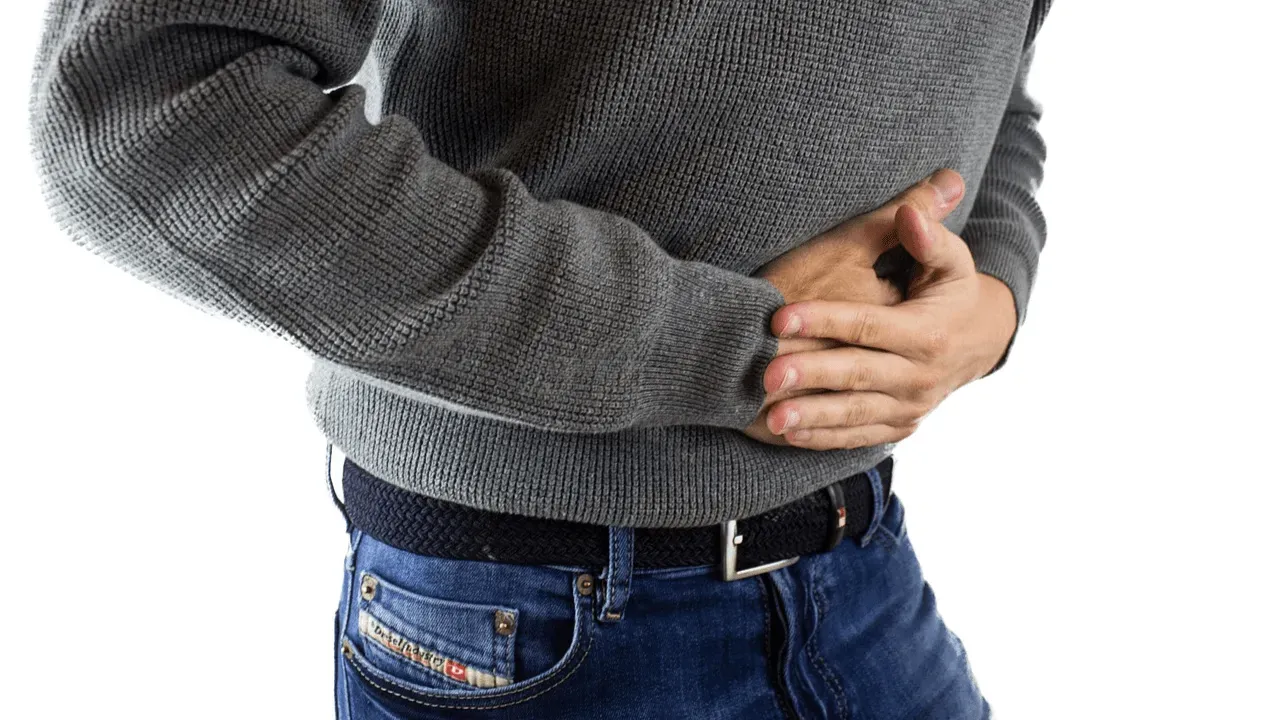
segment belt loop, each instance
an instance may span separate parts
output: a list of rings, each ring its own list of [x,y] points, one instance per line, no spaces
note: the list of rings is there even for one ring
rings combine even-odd
[[[356,592],[356,556],[363,534],[358,528],[353,531],[349,531],[348,536],[349,540],[348,551],[344,560],[344,599],[342,603],[343,612],[341,622],[345,632],[350,615],[350,609],[354,602],[351,595]]]
[[[873,500],[872,516],[867,530],[863,535],[859,542],[860,547],[866,548],[870,543],[881,522],[886,504],[884,494],[884,488],[880,473],[876,466],[864,471],[871,485]]]
[[[331,499],[342,515],[346,526],[346,532],[350,534],[352,527],[352,523],[344,503],[339,497],[335,489],[332,471],[332,458],[333,444],[331,441],[326,443],[326,479]],[[345,468],[345,455],[344,457],[344,470]]]
[[[635,528],[619,526],[609,526],[609,553],[608,564],[603,575],[603,597],[597,619],[602,622],[616,622],[621,620],[629,596],[634,564]]]

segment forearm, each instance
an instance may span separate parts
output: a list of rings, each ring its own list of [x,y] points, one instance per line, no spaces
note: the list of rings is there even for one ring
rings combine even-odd
[[[32,101],[32,128],[38,162],[54,214],[75,239],[167,292],[206,309],[277,333],[312,353],[415,391],[512,421],[564,432],[604,432],[646,425],[697,424],[745,427],[765,400],[760,376],[777,345],[767,325],[782,296],[767,281],[672,257],[638,226],[623,218],[565,201],[535,199],[514,173],[499,167],[462,174],[428,153],[417,127],[398,115],[372,126],[364,117],[364,90],[348,83],[367,53],[378,19],[378,3],[115,0],[84,3],[58,2],[42,43]]]

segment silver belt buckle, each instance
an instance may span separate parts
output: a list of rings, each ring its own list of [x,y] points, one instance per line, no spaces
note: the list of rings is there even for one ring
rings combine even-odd
[[[737,558],[738,546],[744,541],[744,536],[737,532],[737,520],[728,520],[721,523],[722,578],[726,581],[737,580],[769,572],[792,565],[798,561],[800,556],[779,560],[741,569],[737,568]]]

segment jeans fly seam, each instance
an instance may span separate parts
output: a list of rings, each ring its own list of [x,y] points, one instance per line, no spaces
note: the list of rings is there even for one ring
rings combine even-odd
[[[608,562],[606,591],[603,612],[605,614],[609,613],[612,607],[615,593],[617,589],[616,582],[617,569],[616,565],[617,553],[616,547],[617,543],[617,534],[611,527],[610,532],[610,546]]]
[[[814,633],[805,644],[805,652],[836,699],[838,709],[842,717],[851,718],[848,701],[837,679],[831,671],[825,660],[814,646],[818,637],[817,630],[826,619],[828,608],[828,600],[823,589],[820,584],[815,582],[813,586],[814,596],[817,601],[818,609],[818,622]]]
[[[626,544],[624,542],[624,551],[627,556],[624,561],[627,567],[623,577],[621,581],[620,586],[624,598],[629,598],[631,581],[634,568],[634,557],[635,549],[634,530],[629,532]]]
[[[773,680],[775,672],[772,642],[772,592],[764,575],[757,575],[756,579],[760,585],[762,604],[764,608],[765,622],[765,659],[766,675]],[[792,716],[784,705],[785,699],[783,695],[785,687],[779,686],[773,688],[772,694],[775,704],[784,720]]]
[[[618,568],[618,533],[615,527],[609,527],[608,531],[609,539],[609,547],[605,570],[602,574],[604,581],[601,606],[597,620],[606,621],[612,610],[619,587],[617,582]]]
[[[764,594],[768,592],[768,588],[764,586],[764,581],[762,577],[757,576],[758,583],[761,587],[762,595],[762,605],[764,609],[764,625],[765,629],[764,642],[765,648],[766,664],[771,661],[772,657],[771,652],[771,614],[768,602]]]

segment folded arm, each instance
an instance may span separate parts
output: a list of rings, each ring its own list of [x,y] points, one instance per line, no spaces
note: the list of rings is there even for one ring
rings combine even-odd
[[[454,405],[557,432],[603,432],[648,425],[697,424],[741,428],[749,424],[765,399],[761,374],[778,346],[767,325],[783,297],[768,281],[668,255],[643,229],[621,217],[562,200],[535,199],[514,173],[498,167],[462,173],[429,154],[417,127],[399,115],[368,123],[362,87],[349,84],[369,50],[380,14],[378,2],[270,0],[54,0],[37,61],[30,112],[35,154],[53,214],[73,238],[148,282],[198,307],[277,333],[315,355]]]

